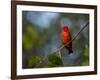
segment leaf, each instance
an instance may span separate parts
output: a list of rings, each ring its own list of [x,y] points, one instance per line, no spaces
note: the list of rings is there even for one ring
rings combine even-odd
[[[54,53],[49,55],[48,56],[49,66],[58,66],[63,65],[63,63],[59,56],[57,55],[59,54]]]
[[[41,59],[40,56],[32,56],[28,61],[27,67],[31,68],[36,66],[36,65],[40,63]]]

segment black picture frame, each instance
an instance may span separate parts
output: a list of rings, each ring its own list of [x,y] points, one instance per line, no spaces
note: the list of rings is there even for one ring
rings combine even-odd
[[[12,80],[21,79],[37,78],[52,77],[56,77],[67,76],[86,75],[90,75],[97,74],[97,6],[95,5],[88,5],[72,4],[57,3],[41,2],[25,1],[11,1],[11,78]],[[94,71],[77,72],[64,73],[60,73],[44,74],[38,74],[32,75],[34,74],[28,75],[17,75],[17,46],[16,48],[17,44],[17,33],[16,29],[17,31],[17,27],[16,24],[17,26],[16,13],[17,11],[16,6],[19,5],[27,5],[27,6],[29,5],[34,6],[32,5],[37,6],[43,6],[56,7],[67,8],[65,7],[69,8],[73,8],[88,9],[94,9]]]

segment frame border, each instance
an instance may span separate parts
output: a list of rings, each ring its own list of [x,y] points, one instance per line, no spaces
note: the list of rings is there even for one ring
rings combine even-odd
[[[37,78],[53,77],[69,76],[85,75],[90,75],[97,74],[97,6],[95,5],[88,5],[72,4],[56,3],[42,2],[26,1],[14,1],[12,0],[11,3],[11,78],[12,80],[21,79]],[[16,15],[17,9],[17,5],[30,5],[39,6],[43,6],[58,7],[63,7],[74,8],[78,8],[85,9],[83,8],[88,9],[94,9],[94,28],[95,26],[94,31],[94,71],[76,72],[64,73],[60,73],[44,74],[28,75],[17,75],[17,56],[16,58],[17,54],[17,24],[16,20],[17,22],[16,18],[17,19]]]

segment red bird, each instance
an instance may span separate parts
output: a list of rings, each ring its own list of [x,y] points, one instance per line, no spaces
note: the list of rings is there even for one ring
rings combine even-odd
[[[65,44],[65,48],[69,51],[69,55],[71,53],[73,53],[72,46],[72,42],[70,42],[72,39],[70,32],[68,28],[68,26],[64,26],[61,32],[61,36],[62,40],[64,46]]]

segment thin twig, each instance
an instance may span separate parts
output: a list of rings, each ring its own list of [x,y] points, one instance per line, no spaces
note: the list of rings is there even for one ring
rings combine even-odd
[[[71,42],[75,40],[82,31],[86,28],[89,23],[88,21],[82,28],[76,35],[73,39],[68,42],[67,44],[63,45],[54,52],[52,53],[55,53],[59,51],[69,44]],[[46,55],[40,62],[38,65],[35,66],[38,67],[47,57]]]

